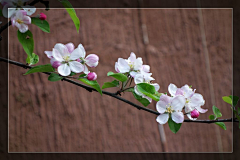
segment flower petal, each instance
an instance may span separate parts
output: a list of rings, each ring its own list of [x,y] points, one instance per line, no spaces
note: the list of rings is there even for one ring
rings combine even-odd
[[[170,84],[168,87],[168,90],[171,95],[171,96],[175,96],[177,90],[177,86],[171,83]]]
[[[205,100],[204,100],[202,95],[197,93],[193,94],[193,95],[190,100],[191,105],[196,107],[197,106],[201,106],[205,104]]]
[[[78,48],[76,48],[70,55],[70,60],[75,60],[81,57],[81,50]]]
[[[169,104],[164,101],[158,101],[156,104],[156,108],[159,113],[164,113],[165,112],[167,107],[169,107]]]
[[[79,73],[84,71],[84,66],[79,62],[75,61],[71,61],[70,63],[69,61],[69,65],[72,72]]]
[[[61,62],[64,61],[62,56],[57,49],[53,48],[52,55],[56,60]]]
[[[49,58],[53,58],[52,51],[44,51],[44,52],[47,56]]]
[[[89,71],[87,66],[85,64],[84,67],[84,71],[82,71],[86,74],[87,74],[91,71]]]
[[[58,43],[54,46],[54,49],[58,50],[58,52],[63,56],[61,57],[68,55],[66,54],[70,54],[69,53],[67,48],[64,44]]]
[[[134,92],[138,95],[141,96],[145,95],[137,89],[137,86],[135,86],[134,88]]]
[[[150,66],[148,65],[142,65],[142,69],[143,71],[148,73],[149,71],[150,73]]]
[[[135,62],[136,58],[136,57],[135,53],[131,52],[129,59],[128,57],[128,62]]]
[[[137,74],[136,76],[135,74],[134,80],[135,84],[143,83],[144,82],[143,75],[141,74]]]
[[[160,96],[160,101],[163,101],[167,104],[170,104],[171,102],[171,97],[167,95],[163,94]],[[170,106],[171,105],[169,105],[169,106]]]
[[[191,120],[197,120],[197,118],[193,118],[192,119],[191,114],[187,114],[187,117]]]
[[[134,78],[138,73],[139,72],[131,71],[130,73],[131,77],[133,77]]]
[[[142,69],[142,65],[143,63],[142,58],[138,57],[140,58],[137,58],[134,64],[134,70],[141,70]]]
[[[182,112],[173,112],[171,116],[173,121],[177,123],[182,123],[184,120],[184,116]]]
[[[22,8],[28,13],[26,14],[30,16],[36,12],[36,8],[34,6],[26,5],[27,6],[23,6],[26,8]]]
[[[58,73],[63,76],[67,76],[70,75],[71,71],[69,66],[65,63],[65,64],[60,65],[58,68]]]
[[[207,109],[202,109],[201,106],[196,106],[198,107],[194,107],[201,113],[205,113],[209,110]]]
[[[69,53],[72,53],[73,52],[75,47],[73,43],[70,42],[70,43],[65,44],[65,45],[67,48]]]
[[[31,18],[28,16],[24,16],[22,20],[23,20],[24,24],[31,24]]]
[[[85,58],[86,54],[86,52],[82,44],[79,44],[78,47],[81,51],[81,57],[84,58]]]
[[[178,111],[182,111],[183,108],[185,104],[186,100],[184,96],[177,96],[173,98],[171,104],[173,110]]]
[[[153,85],[156,91],[158,91],[160,88],[159,84],[155,83],[154,83],[150,85]]]
[[[125,59],[119,58],[118,59],[118,69],[120,72],[121,73],[125,73],[130,71],[130,66],[129,66],[127,61]]]
[[[28,31],[28,25],[24,24],[20,24],[20,26],[18,28],[21,33],[24,33]]]
[[[169,118],[169,114],[168,113],[166,114],[162,114],[157,117],[156,120],[158,123],[163,124],[167,123],[167,122]]]

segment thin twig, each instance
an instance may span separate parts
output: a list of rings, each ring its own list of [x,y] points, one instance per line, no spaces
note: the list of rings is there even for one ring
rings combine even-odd
[[[137,105],[132,102],[129,101],[119,96],[118,96],[114,93],[109,92],[105,91],[102,91],[103,94],[110,96],[126,103],[131,105],[136,108],[140,110],[143,110],[156,115],[160,115],[160,113],[156,111],[152,110],[148,108]],[[229,118],[231,119],[227,119],[209,120],[196,120],[194,121],[190,120],[186,120],[185,118],[184,122],[204,123],[208,123],[223,122],[240,122],[236,119]],[[94,88],[81,84],[75,81],[73,81],[67,78],[63,77],[62,81],[65,81],[81,87],[89,91],[90,92],[94,91],[98,92]],[[29,69],[33,67],[29,66],[28,66],[19,62],[18,62],[4,58],[0,57],[0,61],[1,61],[16,65],[17,66],[22,67],[26,69]],[[49,72],[40,72],[48,75],[52,74]]]

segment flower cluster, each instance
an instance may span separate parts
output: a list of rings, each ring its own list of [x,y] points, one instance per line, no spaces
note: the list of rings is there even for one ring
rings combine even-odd
[[[29,1],[30,0],[2,0],[0,1],[3,6],[3,8],[2,13],[5,18],[11,18],[11,22],[13,27],[17,27],[21,33],[24,33],[28,31],[28,24],[31,24],[31,20],[30,16],[34,14],[36,12],[36,8],[34,6],[26,5],[24,6],[25,3]],[[37,17],[42,20],[44,20],[46,19],[46,15],[42,13],[40,13]]]
[[[160,87],[157,83],[154,83],[152,84],[151,81],[155,80],[152,76],[151,78],[152,73],[150,73],[150,66],[148,65],[143,65],[143,62],[141,57],[136,58],[136,57],[135,53],[131,52],[130,56],[128,59],[118,58],[118,62],[115,63],[115,69],[118,73],[122,73],[127,75],[134,79],[135,84],[143,83],[147,83],[153,85],[154,86],[156,91],[157,91],[161,88]],[[150,102],[153,100],[139,91],[138,90],[136,85],[134,88],[135,93],[142,97],[143,98],[145,98]]]
[[[207,109],[202,109],[201,106],[205,105],[205,100],[204,100],[202,95],[198,93],[195,93],[196,89],[193,90],[190,86],[186,85],[180,88],[177,88],[175,84],[171,84],[168,86],[168,90],[171,96],[165,95],[166,94],[161,95],[160,100],[157,102],[156,107],[157,111],[161,114],[157,117],[156,121],[161,124],[165,124],[168,120],[170,116],[174,122],[178,123],[182,123],[184,120],[184,115],[182,111],[183,107],[188,118],[192,120],[196,120],[199,116],[199,112],[203,113],[207,112]]]
[[[57,43],[54,47],[52,51],[45,51],[45,53],[50,60],[51,65],[58,70],[58,73],[63,76],[67,76],[71,74],[71,72],[77,73],[84,72],[87,76],[89,80],[96,80],[97,76],[96,73],[92,72],[93,73],[89,72],[89,71],[87,66],[91,67],[95,67],[98,65],[99,57],[95,54],[89,54],[85,59],[86,53],[86,52],[82,44],[79,44],[77,48],[76,49],[73,43],[69,43],[65,45],[60,43]]]

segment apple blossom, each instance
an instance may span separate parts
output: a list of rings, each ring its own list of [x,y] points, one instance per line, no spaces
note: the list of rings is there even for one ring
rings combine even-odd
[[[44,52],[46,53],[48,57],[53,57],[51,60],[51,64],[58,69],[59,74],[63,75],[61,76],[66,76],[70,75],[71,71],[77,73],[79,73],[83,71],[84,70],[84,66],[79,62],[76,61],[76,60],[82,53],[82,51],[78,48],[77,48],[70,53],[69,50],[70,49],[66,46],[71,46],[69,45],[64,45],[60,43],[57,43],[54,47],[52,52],[46,51]],[[60,62],[62,64],[59,66]]]
[[[22,8],[26,11],[27,15],[29,15],[29,16],[33,14],[34,12],[35,14],[36,8],[33,6],[28,5],[24,6],[24,3],[30,1],[28,0],[2,0],[1,3],[3,6],[2,13],[5,18],[10,18],[15,15],[16,12]]]
[[[192,118],[198,118],[199,117],[199,113],[196,109],[194,110],[190,113]]]
[[[133,52],[131,52],[130,56],[127,60],[122,58],[118,58],[118,62],[115,63],[115,70],[120,73],[126,73],[130,72],[130,74],[133,78],[137,73],[138,75],[138,73],[142,68],[143,63],[142,58],[138,57],[137,59],[136,56]],[[146,69],[148,70],[148,68],[146,65]]]
[[[153,85],[155,89],[157,92],[160,88],[159,84],[155,83],[151,83],[149,82],[155,79],[151,77],[152,73],[146,73],[144,74],[137,74],[134,79],[135,84],[144,83],[148,83],[152,85],[152,87]],[[137,89],[137,85],[136,87],[135,85],[134,90],[135,93],[143,98],[145,98],[150,102],[152,102],[152,98],[149,97],[145,95]]]
[[[79,50],[80,48],[81,52],[81,53],[77,60],[78,62],[80,58],[80,63],[82,63],[84,67],[84,73],[87,74],[89,73],[89,71],[86,65],[88,65],[90,67],[96,67],[98,65],[99,57],[95,54],[89,54],[85,59],[86,53],[86,52],[82,44],[79,44],[78,47]]]
[[[160,114],[156,119],[157,122],[161,124],[165,124],[168,120],[169,119],[169,115],[171,115],[172,120],[177,123],[182,123],[184,120],[184,116],[182,112],[181,112],[184,106],[186,101],[184,97],[185,96],[180,96],[170,97],[164,94],[162,96],[161,94],[160,100],[157,102],[156,107],[157,110]]]
[[[97,79],[97,74],[94,72],[89,72],[87,75],[87,79],[91,81],[92,81]]]
[[[12,26],[14,27],[16,26],[22,34],[23,33],[24,33],[28,31],[28,25],[26,24],[31,24],[31,18],[28,16],[26,16],[26,11],[20,10],[16,12],[16,15],[11,18]]]

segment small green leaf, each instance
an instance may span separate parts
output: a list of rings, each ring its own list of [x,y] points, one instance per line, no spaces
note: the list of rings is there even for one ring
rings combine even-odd
[[[94,88],[95,89],[102,95],[102,91],[100,86],[96,80],[94,81],[90,81],[86,78],[81,78],[77,79],[88,85]]]
[[[209,118],[210,120],[214,120],[215,118],[215,116],[214,115],[210,115]]]
[[[81,78],[79,77],[84,77],[88,74],[82,74],[78,77]]]
[[[37,26],[43,31],[49,33],[50,33],[50,29],[49,24],[46,20],[40,20],[39,18],[33,17],[31,19],[31,23]]]
[[[55,73],[51,73],[51,74],[48,78],[49,81],[57,81],[63,79],[63,77],[62,77],[58,74]]]
[[[114,78],[122,82],[126,81],[128,79],[127,76],[121,73],[117,73],[109,72],[108,71],[107,76],[115,77]]]
[[[226,127],[225,123],[221,122],[215,122],[215,124],[216,124],[222,128],[222,129],[226,130]]]
[[[118,87],[119,85],[119,81],[115,80],[111,82],[105,82],[102,87],[102,89],[114,87]]]
[[[218,118],[222,116],[222,115],[219,109],[215,106],[212,107],[213,111],[213,112],[216,118]]]
[[[26,31],[28,32],[22,33],[18,30],[18,39],[19,41],[22,45],[24,50],[27,54],[28,56],[32,56],[32,55],[34,48],[34,43],[33,36],[30,30]]]
[[[238,96],[234,96],[230,95],[229,97],[231,98],[233,104],[231,105],[236,106],[237,105],[239,98]]]
[[[232,100],[229,96],[226,96],[222,97],[223,101],[225,101],[227,103],[232,105]]]
[[[169,117],[168,124],[170,129],[173,133],[177,133],[179,130],[182,124],[183,123],[176,123],[171,119],[173,118]]]
[[[51,64],[45,64],[47,65],[42,65],[36,66],[28,70],[24,75],[25,75],[37,72],[54,72],[55,71],[53,67],[52,68]]]
[[[71,73],[69,76],[72,76],[77,74],[73,72],[72,72]]]
[[[156,101],[159,101],[160,97],[161,94],[157,92],[156,93],[155,87],[150,84],[146,83],[139,83],[138,85],[137,83],[137,88],[140,92]]]
[[[129,88],[124,91],[125,92],[134,92],[134,88]]]
[[[59,0],[65,8],[68,13],[69,14],[71,18],[74,23],[78,33],[79,33],[80,23],[79,18],[78,18],[74,9],[70,2],[67,0]]]
[[[145,98],[142,98],[142,97],[138,95],[133,91],[134,92],[132,92],[135,98],[142,104],[146,107],[151,103]]]
[[[31,56],[28,55],[26,61],[26,63],[30,65],[30,66],[38,63],[39,61],[39,56],[34,53],[33,52]]]

